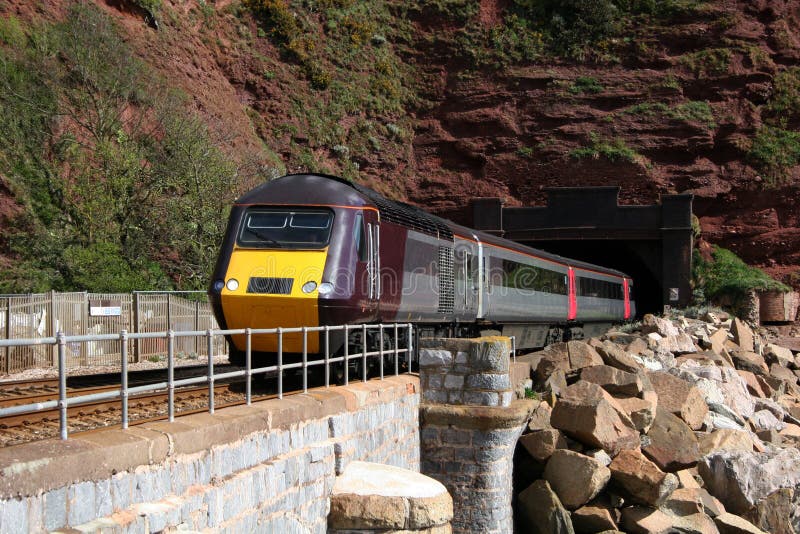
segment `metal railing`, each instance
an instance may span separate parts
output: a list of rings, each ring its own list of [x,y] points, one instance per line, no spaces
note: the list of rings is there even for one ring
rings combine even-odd
[[[168,418],[171,423],[175,417],[175,388],[207,383],[209,393],[208,412],[214,414],[214,381],[246,377],[245,403],[250,406],[252,399],[252,378],[254,374],[277,373],[277,398],[284,398],[283,375],[287,370],[302,369],[302,392],[307,393],[309,368],[324,366],[324,386],[330,387],[332,365],[341,363],[344,385],[349,383],[349,368],[351,363],[361,363],[361,379],[366,383],[368,376],[368,358],[378,358],[379,379],[384,379],[384,360],[387,355],[393,359],[393,375],[400,375],[400,355],[410,363],[413,353],[413,325],[392,323],[288,328],[258,329],[173,331],[150,333],[129,333],[124,329],[118,334],[84,335],[67,335],[60,331],[55,337],[10,340],[0,339],[0,348],[5,347],[48,345],[55,347],[58,355],[59,381],[59,399],[52,401],[0,408],[0,418],[57,409],[60,413],[60,439],[68,438],[67,409],[71,406],[92,402],[121,400],[121,428],[128,428],[129,422],[128,412],[129,396],[138,394],[168,391]],[[67,397],[67,348],[69,343],[85,343],[99,341],[118,341],[120,345],[120,390],[73,397]],[[167,381],[130,387],[128,383],[128,345],[131,340],[165,339],[167,346]],[[206,375],[174,380],[176,340],[193,337],[199,339],[205,338],[208,355],[208,369]],[[214,371],[214,347],[217,336],[244,335],[246,340],[245,369],[217,374]],[[252,339],[254,335],[277,335],[276,365],[252,368]],[[283,339],[286,334],[302,334],[301,362],[284,363]],[[321,333],[324,337],[324,350],[322,356],[309,359],[308,333]],[[330,333],[344,331],[343,355],[330,355]],[[350,353],[349,333],[360,331],[362,343],[359,351]],[[368,332],[377,330],[379,350],[368,350],[365,342]],[[393,342],[391,348],[384,347],[385,336]],[[405,347],[401,347],[401,334],[404,334]]]

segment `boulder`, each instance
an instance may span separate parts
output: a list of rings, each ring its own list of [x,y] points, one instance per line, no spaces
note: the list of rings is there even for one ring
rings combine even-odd
[[[579,341],[570,341],[566,343],[569,357],[570,368],[574,370],[597,365],[603,365],[603,359],[594,348],[585,342]]]
[[[704,457],[698,464],[698,470],[709,492],[720,500],[728,511],[739,514],[744,513],[774,492],[783,488],[793,488],[800,483],[800,451],[794,448],[788,448],[762,452],[721,451],[712,453]]]
[[[640,354],[648,349],[648,344],[643,338],[637,337],[628,344],[625,350],[629,353]]]
[[[792,517],[796,515],[796,511],[800,512],[793,502],[796,490],[788,488],[783,488],[771,494],[759,502],[743,516],[761,529],[772,534],[797,534],[792,524]],[[794,521],[800,522],[800,518],[794,517]]]
[[[567,449],[568,445],[566,440],[562,433],[558,430],[552,428],[540,430],[523,435],[519,439],[519,441],[532,458],[540,462],[546,462],[556,449]]]
[[[609,468],[593,458],[568,450],[555,450],[547,463],[544,473],[544,478],[559,498],[564,507],[570,510],[576,509],[584,505],[594,498],[607,484],[611,475]]]
[[[752,351],[738,350],[732,350],[730,354],[736,368],[742,370],[750,371],[756,374],[765,374],[769,372],[769,368],[766,363],[763,357]]]
[[[663,337],[672,336],[677,336],[680,332],[676,326],[674,326],[670,320],[656,316],[652,314],[647,314],[643,317],[641,330],[643,334],[656,333]]]
[[[652,425],[657,407],[657,402],[636,397],[617,398],[618,404],[625,410],[633,424],[635,429],[643,433],[647,433]]]
[[[772,377],[788,382],[792,384],[797,384],[798,378],[791,370],[776,363],[772,363],[769,368],[769,373]]]
[[[618,527],[616,517],[618,512],[607,503],[599,503],[593,500],[593,502],[572,512],[572,520],[576,533],[581,534],[588,534],[612,530],[616,531]]]
[[[521,512],[520,516],[519,525],[523,532],[529,532],[537,534],[575,534],[569,512],[564,508],[546,480],[537,480],[518,495],[519,508]]]
[[[739,430],[721,428],[707,434],[701,434],[698,438],[700,453],[703,456],[719,451],[728,451],[753,452],[753,441],[749,433],[745,431]]]
[[[642,368],[631,356],[612,342],[606,341],[601,345],[595,348],[605,364],[627,372],[636,372]]]
[[[610,395],[599,386],[585,381],[579,381],[566,389],[561,399],[556,403],[551,416],[551,425],[584,444],[604,449],[613,456],[623,449],[635,448],[639,446],[639,436],[632,423],[623,410]]]
[[[688,488],[690,489],[702,487],[698,484],[696,476],[699,477],[695,468],[689,469],[681,470],[675,473],[679,480],[680,486],[682,488]]]
[[[696,437],[690,428],[679,418],[673,414],[663,409],[659,406],[653,423],[647,435],[650,440],[649,444],[642,449],[643,453],[654,462],[662,470],[668,472],[675,472],[695,465],[700,457],[700,452]]]
[[[528,430],[533,431],[552,428],[550,424],[550,418],[552,410],[550,406],[547,402],[542,401],[533,411],[528,421]]]
[[[691,337],[687,334],[681,333],[677,335],[663,337],[657,344],[657,348],[665,352],[676,354],[696,353],[698,349]]]
[[[537,379],[540,383],[544,383],[557,369],[561,370],[565,372],[570,370],[569,360],[569,356],[566,343],[557,343],[549,346],[539,353],[541,357],[537,366],[535,374]]]
[[[589,367],[583,368],[580,375],[581,379],[599,385],[604,389],[613,395],[618,395],[635,396],[642,392],[642,383],[638,375],[634,373],[621,370],[611,366],[605,365],[597,365]]]
[[[748,521],[735,515],[726,512],[714,518],[714,520],[720,534],[768,534]]]
[[[711,344],[711,350],[718,355],[722,355],[723,351],[726,351],[725,344],[729,339],[728,332],[723,329],[719,329],[708,337]]]
[[[737,372],[745,381],[749,393],[754,396],[761,398],[765,398],[769,397],[769,393],[763,388],[761,382],[758,381],[755,374],[749,371],[743,370],[737,370]]]
[[[664,502],[659,509],[673,516],[686,516],[701,513],[709,516],[713,518],[725,512],[725,509],[721,502],[711,495],[704,488],[678,488]]]
[[[755,337],[751,328],[744,322],[738,318],[733,318],[733,322],[731,328],[731,332],[733,336],[733,340],[742,350],[753,352],[755,351]]]
[[[774,363],[786,367],[794,366],[795,358],[791,350],[774,344],[767,344],[764,349],[763,354],[768,364],[772,364]]]
[[[632,534],[670,534],[676,532],[674,525],[675,521],[674,518],[657,509],[639,506],[633,506],[622,509],[622,514],[621,525],[625,532]]]
[[[748,392],[746,382],[734,369],[725,367],[705,367],[697,366],[692,369],[692,373],[699,377],[714,381],[724,400],[724,404],[730,408],[743,419],[749,418],[754,412],[754,400]]]
[[[773,412],[766,410],[759,410],[754,413],[749,420],[751,426],[755,432],[766,431],[774,431],[778,432],[786,427],[786,423],[776,417]]]
[[[661,471],[657,466],[637,450],[622,450],[612,462],[610,468],[612,478],[617,485],[626,491],[632,501],[653,506],[659,506],[678,486],[678,480],[675,475]]]
[[[659,398],[659,407],[664,409],[680,417],[693,429],[698,429],[702,426],[708,407],[701,392],[694,386],[683,380],[665,372],[652,372],[647,374]]]

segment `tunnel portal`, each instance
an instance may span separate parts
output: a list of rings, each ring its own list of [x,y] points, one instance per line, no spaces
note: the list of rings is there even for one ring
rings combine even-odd
[[[691,267],[692,233],[691,220],[692,194],[662,195],[660,204],[625,206],[618,205],[619,186],[576,188],[547,188],[547,207],[503,207],[500,198],[479,198],[472,201],[473,227],[477,229],[553,253],[619,270],[634,278],[635,297],[639,314],[662,312],[665,306],[686,307],[691,301]]]

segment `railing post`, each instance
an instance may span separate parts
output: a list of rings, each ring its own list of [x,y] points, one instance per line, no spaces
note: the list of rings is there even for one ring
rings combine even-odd
[[[380,379],[383,380],[384,378],[384,351],[383,347],[384,335],[384,326],[382,322],[379,326],[379,361]]]
[[[246,328],[246,349],[245,360],[246,366],[245,370],[246,382],[246,404],[251,406],[252,396],[252,350],[251,346],[252,342],[252,332],[250,328]]]
[[[302,334],[303,338],[302,343],[302,367],[303,375],[302,379],[303,387],[303,392],[306,393],[308,392],[308,370],[307,351],[308,353],[307,344],[307,333],[308,335],[307,327],[302,327]]]
[[[195,303],[195,314],[194,329],[198,332],[200,329],[200,314],[199,310],[200,308],[200,304],[197,300]],[[198,355],[199,353],[199,337],[195,337],[195,354]]]
[[[129,394],[128,387],[128,334],[126,330],[122,330],[120,334],[121,352],[121,405],[122,429],[128,429],[128,398]]]
[[[62,440],[68,439],[67,415],[67,396],[66,348],[66,344],[64,332],[59,331],[56,336],[57,340],[58,365],[59,371],[59,419],[60,435]]]
[[[283,398],[283,332],[281,327],[277,327],[278,342],[277,365],[277,369],[278,377],[277,375],[278,389],[278,398],[281,399]]]
[[[325,386],[327,389],[330,385],[330,366],[329,362],[330,352],[329,340],[330,332],[330,328],[327,324],[324,328],[325,337],[325,346],[324,353],[325,367],[324,371],[325,375]]]
[[[214,400],[214,378],[213,345],[213,332],[210,328],[206,333],[207,337],[208,365],[209,400],[209,413],[214,414],[215,407]]]
[[[395,376],[399,376],[399,333],[398,326],[399,326],[396,322],[394,325],[394,356],[395,372]]]
[[[51,289],[50,294],[51,297],[50,302],[50,318],[49,322],[50,328],[50,332],[54,335],[56,334],[57,326],[56,318],[55,295],[55,291]],[[53,362],[56,365],[58,355],[57,350],[54,346],[54,353],[52,354]]]
[[[168,416],[170,422],[174,422],[175,411],[174,402],[174,392],[175,388],[174,379],[174,349],[175,333],[171,328],[167,331],[168,347]]]
[[[362,381],[367,383],[367,331],[366,324],[362,324]]]
[[[134,301],[134,319],[133,323],[134,333],[141,333],[140,316],[140,295],[137,291],[133,293]],[[136,337],[134,345],[134,361],[138,363],[141,361],[141,340]]]
[[[349,336],[348,325],[344,325],[344,354],[343,369],[344,385],[349,385]]]
[[[414,349],[414,345],[413,338],[414,337],[413,326],[411,323],[407,323],[408,333],[408,351],[407,355],[409,372],[412,370],[412,357]]]
[[[11,321],[11,302],[9,298],[5,298],[6,306],[5,335],[5,339],[10,339],[11,327],[10,325]],[[5,347],[5,373],[10,375],[10,365],[11,347]]]

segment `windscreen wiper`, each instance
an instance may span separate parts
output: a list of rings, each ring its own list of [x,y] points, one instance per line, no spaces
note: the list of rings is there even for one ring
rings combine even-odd
[[[284,248],[282,244],[267,235],[256,229],[252,228],[247,228],[247,231],[255,235],[264,241],[270,244],[274,245],[279,248]]]

